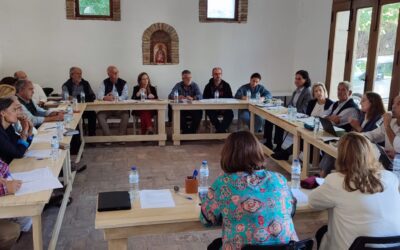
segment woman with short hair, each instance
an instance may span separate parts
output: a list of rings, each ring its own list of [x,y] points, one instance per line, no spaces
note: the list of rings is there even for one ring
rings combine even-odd
[[[292,240],[298,240],[294,227],[291,215],[294,210],[294,199],[288,186],[285,177],[278,173],[268,171],[263,167],[265,158],[261,145],[254,135],[246,131],[241,131],[230,134],[227,139],[221,153],[221,168],[224,173],[215,180],[205,197],[201,197],[202,202],[200,219],[206,225],[222,225],[222,239],[217,239],[210,245],[208,249],[219,249],[222,245],[222,249],[240,249],[245,245],[264,245],[285,244]]]
[[[336,160],[336,172],[327,176],[324,183],[319,187],[311,192],[309,196],[309,204],[312,208],[321,209],[328,209],[328,228],[326,234],[323,236],[320,249],[336,250],[339,249],[348,249],[355,239],[360,236],[366,236],[379,237],[400,235],[400,204],[399,181],[397,177],[393,173],[383,169],[383,167],[376,159],[372,145],[367,138],[360,134],[355,132],[351,132],[341,137],[338,146],[338,156]],[[321,238],[320,234],[317,238]]]

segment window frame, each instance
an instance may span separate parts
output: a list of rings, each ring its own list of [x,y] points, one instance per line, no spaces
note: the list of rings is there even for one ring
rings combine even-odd
[[[110,2],[110,15],[83,15],[79,13],[79,0],[66,0],[66,18],[72,20],[93,20],[114,21],[120,21],[121,19],[121,0],[109,0]]]
[[[109,0],[110,12],[110,14],[108,15],[88,15],[80,14],[80,0],[75,0],[75,16],[81,18],[90,18],[97,19],[108,18],[112,19],[113,17],[113,1],[111,0]]]
[[[222,21],[229,22],[233,21],[236,22],[238,21],[239,11],[239,0],[235,0],[235,9],[234,18],[209,18],[208,15],[208,1],[210,0],[206,0],[206,20],[209,21]]]

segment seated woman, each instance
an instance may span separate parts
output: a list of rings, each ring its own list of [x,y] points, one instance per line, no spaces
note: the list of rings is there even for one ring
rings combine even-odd
[[[0,249],[11,249],[17,240],[20,234],[21,229],[19,224],[7,219],[0,219]],[[0,197],[10,194],[14,194],[21,186],[21,181],[17,180],[8,180],[9,174],[9,166],[4,162],[0,159]]]
[[[395,174],[383,169],[382,165],[376,160],[371,143],[363,136],[355,132],[351,132],[341,137],[338,146],[338,157],[336,161],[336,168],[337,172],[331,174],[326,177],[324,184],[312,191],[309,197],[309,205],[314,208],[319,209],[329,209],[328,218],[328,228],[326,234],[323,236],[320,249],[348,249],[354,240],[360,236],[367,236],[378,237],[400,235],[400,204],[399,181]],[[319,235],[317,239],[322,237]]]
[[[307,106],[306,113],[307,115],[315,117],[319,117],[323,116],[324,112],[329,109],[334,102],[328,98],[328,93],[324,84],[319,82],[314,84],[313,85],[311,91],[313,99],[309,101]],[[270,156],[273,158],[279,160],[288,160],[293,150],[293,144],[287,148],[283,150],[277,151]],[[301,143],[301,149],[304,143]]]
[[[4,160],[8,164],[15,158],[22,158],[30,144],[32,139],[32,134],[33,124],[23,116],[20,108],[21,104],[19,103],[17,98],[13,96],[14,97],[0,98],[0,158]],[[17,134],[12,124],[16,124],[19,120],[21,124],[21,131]]]
[[[133,92],[132,99],[141,99],[141,93],[144,92],[146,99],[158,99],[156,88],[151,85],[150,79],[147,73],[143,72],[138,75],[137,82],[137,86],[134,87]],[[152,120],[152,118],[155,114],[155,112],[150,110],[143,110],[141,111],[136,111],[135,113],[139,115],[141,123],[141,133],[144,134],[153,134],[154,132],[154,126]]]
[[[360,116],[360,120],[349,118],[349,123],[354,131],[359,132],[368,132],[373,130],[380,126],[383,122],[383,116],[385,112],[384,105],[382,99],[379,94],[372,92],[366,92],[363,96],[361,102],[361,110],[364,115]],[[331,156],[326,154],[322,158],[320,164],[321,168],[320,172],[320,176],[324,177],[332,171],[335,167],[335,159]]]
[[[296,89],[293,93],[288,105],[289,108],[291,106],[296,108],[297,112],[302,113],[306,113],[307,106],[309,102],[312,98],[311,89],[311,80],[308,72],[304,70],[300,70],[296,72],[295,77],[294,83],[296,87]],[[274,152],[281,151],[284,138],[284,130],[280,127],[275,125],[269,121],[265,119],[264,130],[264,135],[265,141],[264,145],[272,150],[273,150],[273,146],[272,139],[276,145]],[[274,139],[273,136],[273,129],[275,126]]]
[[[264,154],[260,144],[253,134],[246,131],[240,131],[230,134],[226,141],[221,153],[221,168],[225,173],[218,177],[209,189],[208,193],[205,197],[201,197],[202,201],[200,219],[206,225],[222,225],[222,239],[215,240],[207,249],[219,249],[222,245],[222,249],[239,249],[246,244],[259,245],[285,244],[292,240],[298,240],[294,227],[291,215],[294,209],[294,199],[284,177],[277,173],[265,170],[263,166],[264,162]]]
[[[360,118],[360,120],[352,119],[350,117],[349,121],[354,131],[359,132],[366,132],[371,131],[375,129],[380,126],[383,122],[383,117],[382,117],[385,112],[384,104],[380,95],[374,92],[366,92],[363,96],[361,100],[361,110],[363,114]]]

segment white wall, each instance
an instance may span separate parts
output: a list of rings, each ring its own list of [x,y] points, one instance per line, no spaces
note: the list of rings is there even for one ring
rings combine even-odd
[[[328,0],[272,0],[265,1],[250,0],[248,22],[244,24],[198,23],[198,1],[176,0],[122,0],[122,18],[121,22],[95,21],[78,21],[65,19],[65,0],[0,0],[0,7],[0,50],[0,77],[13,74],[15,70],[24,69],[33,81],[42,85],[52,87],[59,91],[62,83],[67,79],[69,66],[78,65],[84,70],[84,78],[90,81],[95,90],[106,75],[105,68],[113,63],[120,68],[120,76],[132,84],[141,70],[149,73],[153,83],[157,85],[161,97],[166,97],[175,82],[180,81],[180,72],[186,68],[192,71],[194,79],[203,88],[211,75],[211,68],[218,65],[224,69],[224,79],[230,82],[234,91],[242,84],[247,82],[251,73],[260,72],[268,89],[274,91],[293,90],[293,72],[300,68],[308,69],[315,79],[324,80],[328,41],[330,4]],[[146,28],[155,22],[166,22],[176,29],[180,39],[180,64],[168,66],[142,66],[141,49],[141,37]],[[307,36],[299,35],[306,31]]]
[[[326,78],[326,68],[330,26],[331,14],[332,0],[298,0],[297,25],[296,31],[294,65],[294,71],[301,69],[308,70],[311,78],[313,82],[325,82]]]

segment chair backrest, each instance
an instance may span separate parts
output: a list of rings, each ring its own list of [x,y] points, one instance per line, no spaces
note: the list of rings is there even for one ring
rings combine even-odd
[[[43,90],[44,92],[47,97],[51,95],[50,94],[55,90],[52,88],[47,87],[43,88]]]
[[[391,250],[400,249],[400,236],[382,237],[370,237],[362,236],[357,238],[356,238],[350,247],[349,250],[375,250],[380,249]],[[380,246],[378,245],[382,245],[385,244],[385,246]]]
[[[296,241],[291,241],[287,244],[271,245],[246,245],[241,249],[244,250],[312,250],[313,246],[314,243],[312,239],[304,239],[306,240]]]

